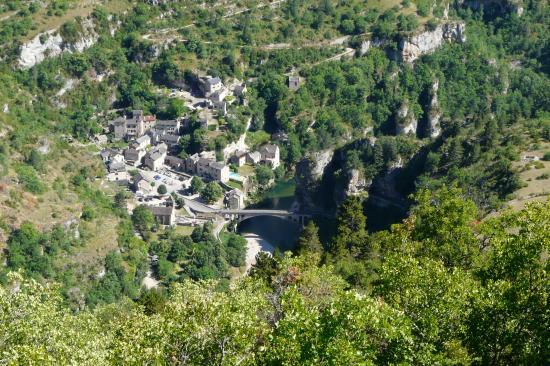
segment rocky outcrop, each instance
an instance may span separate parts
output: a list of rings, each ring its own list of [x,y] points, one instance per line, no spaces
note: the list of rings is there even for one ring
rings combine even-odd
[[[334,155],[334,150],[329,149],[322,151],[313,153],[301,160],[296,166],[296,172],[295,177],[297,185],[297,195],[303,204],[307,207],[315,207],[318,202],[315,202],[315,193],[319,187],[327,166],[332,162]]]
[[[432,97],[429,110],[428,117],[428,132],[430,137],[434,138],[438,137],[441,133],[440,121],[441,117],[441,113],[439,105],[438,96],[439,82],[437,79],[432,85]]]
[[[75,42],[65,42],[58,29],[52,30],[39,34],[30,41],[22,45],[20,49],[20,54],[18,63],[21,68],[30,68],[43,61],[45,58],[57,56],[64,52],[81,52],[95,44],[99,37],[94,28],[93,20],[87,19],[82,21],[80,25],[82,30],[79,39]]]
[[[387,44],[387,41],[376,38],[374,39],[370,39],[362,41],[360,47],[359,51],[359,55],[361,56],[365,55],[372,47],[384,48]]]
[[[462,22],[450,22],[448,23],[440,24],[432,31],[427,31],[402,39],[399,43],[399,57],[401,61],[410,63],[415,61],[421,56],[432,52],[441,46],[446,42],[456,42],[463,43],[466,41],[465,28],[465,24]]]
[[[408,101],[405,100],[397,112],[395,120],[395,131],[396,135],[416,134],[418,126],[418,122],[412,111],[409,107]]]
[[[364,175],[361,171],[357,169],[353,169],[349,174],[349,179],[347,187],[345,194],[347,196],[355,196],[366,193],[372,181],[367,182]]]
[[[325,150],[319,152],[313,153],[309,159],[312,163],[310,166],[311,177],[316,180],[320,179],[323,174],[325,169],[332,160],[334,154],[334,150],[329,149]]]

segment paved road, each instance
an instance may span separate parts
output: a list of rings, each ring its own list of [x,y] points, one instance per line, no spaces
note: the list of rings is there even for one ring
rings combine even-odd
[[[199,213],[214,213],[219,210],[217,210],[212,208],[200,202],[185,197],[180,195],[184,200],[186,205],[192,210]]]

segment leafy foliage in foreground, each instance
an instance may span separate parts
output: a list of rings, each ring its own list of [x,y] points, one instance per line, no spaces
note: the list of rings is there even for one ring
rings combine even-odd
[[[310,252],[305,256],[276,259],[263,256],[251,276],[234,283],[228,291],[220,291],[216,282],[186,282],[174,285],[168,300],[152,295],[142,302],[143,306],[125,302],[72,314],[63,304],[56,287],[24,279],[20,273],[10,273],[10,286],[0,289],[0,320],[4,342],[0,344],[0,355],[7,364],[56,364],[202,365],[207,364],[234,365],[275,364],[279,365],[500,364],[543,364],[548,358],[547,340],[549,336],[548,297],[548,253],[550,249],[550,202],[533,204],[519,213],[508,213],[480,224],[465,222],[470,204],[454,200],[452,190],[431,197],[440,201],[435,210],[426,210],[422,196],[413,218],[376,237],[385,256],[376,271],[377,279],[370,294],[352,288],[327,265],[317,267],[319,254]],[[463,256],[462,251],[449,253],[445,242],[453,237],[479,255],[466,262],[446,260]],[[452,214],[442,217],[442,226],[433,227],[422,221],[440,213],[443,208]],[[476,237],[467,236],[468,227],[477,233]]]

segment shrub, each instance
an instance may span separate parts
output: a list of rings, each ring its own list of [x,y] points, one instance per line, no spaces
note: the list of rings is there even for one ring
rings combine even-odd
[[[25,165],[20,165],[15,168],[19,181],[23,186],[26,191],[36,194],[42,194],[45,190],[45,186],[40,180],[36,173],[36,171],[33,167]]]
[[[86,221],[90,221],[94,219],[95,217],[95,212],[91,206],[85,205],[82,210],[81,218]]]
[[[162,195],[166,194],[167,193],[167,189],[165,185],[163,184],[158,187],[157,192]]]

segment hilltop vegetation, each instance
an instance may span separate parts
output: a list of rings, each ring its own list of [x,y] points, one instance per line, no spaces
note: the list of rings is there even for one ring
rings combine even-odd
[[[428,192],[422,195],[411,219],[405,224],[349,248],[350,252],[360,251],[367,262],[383,260],[372,268],[376,278],[369,292],[348,288],[346,281],[334,274],[334,267],[325,265],[318,267],[319,253],[306,251],[302,257],[278,259],[262,258],[250,277],[232,285],[228,292],[218,290],[214,282],[177,284],[167,300],[155,292],[148,293],[138,305],[126,302],[73,314],[62,305],[55,287],[26,280],[19,274],[10,275],[10,287],[0,289],[1,318],[4,332],[11,336],[0,347],[1,358],[12,364],[37,362],[41,364],[184,364],[198,365],[215,362],[221,365],[246,364],[391,364],[402,363],[425,364],[544,364],[548,357],[548,260],[543,258],[550,248],[549,231],[539,229],[550,226],[550,204],[536,204],[519,213],[511,213],[479,225],[472,221],[475,206],[450,191],[431,197]],[[368,257],[376,246],[379,255]]]

